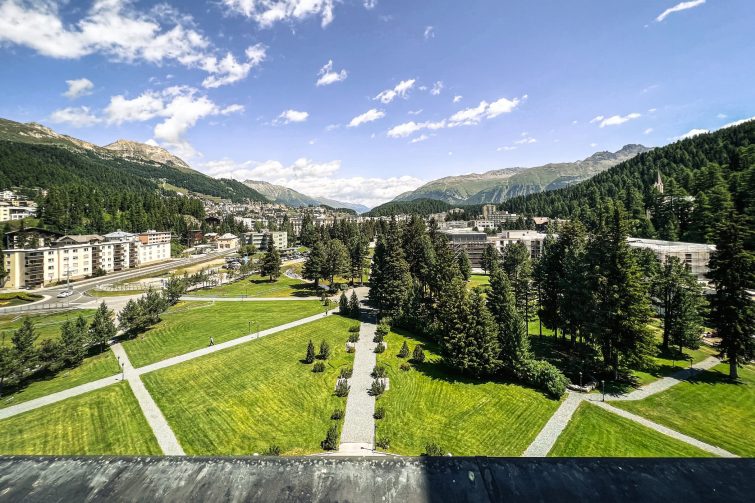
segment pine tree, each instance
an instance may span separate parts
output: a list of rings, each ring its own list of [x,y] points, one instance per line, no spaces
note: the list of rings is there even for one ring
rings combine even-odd
[[[463,250],[459,253],[458,258],[459,270],[463,279],[466,281],[469,281],[472,272],[472,268],[470,260],[468,255],[466,251]]]
[[[482,261],[481,265],[485,275],[492,271],[494,266],[498,262],[500,255],[492,243],[488,243],[485,248],[483,252]]]
[[[339,314],[343,315],[344,316],[348,316],[350,315],[348,299],[345,293],[346,292],[342,292],[339,301]]]
[[[105,344],[116,336],[117,330],[114,321],[115,317],[113,311],[108,308],[104,300],[96,311],[89,328],[89,339],[92,345],[99,345],[102,353],[105,349]],[[129,319],[126,323],[126,327],[129,327],[133,320]],[[141,312],[141,308],[136,304],[136,310]],[[137,313],[137,318],[142,315]],[[130,305],[133,301],[129,301]],[[122,316],[125,309],[121,313]],[[136,321],[138,326],[139,321]]]
[[[488,309],[480,292],[474,290],[470,297],[470,318],[466,333],[468,351],[466,356],[467,364],[466,370],[476,377],[493,374],[501,363],[498,359],[500,351],[497,328],[495,320]]]
[[[12,342],[14,355],[13,356],[16,363],[16,372],[19,382],[23,379],[27,372],[31,371],[35,366],[38,360],[38,352],[35,347],[35,343],[38,336],[34,325],[31,318],[26,317],[19,328],[12,336]]]
[[[421,345],[417,344],[414,349],[412,353],[412,357],[411,360],[415,363],[423,363],[425,360],[425,355]]]
[[[0,349],[0,397],[3,396],[4,387],[9,380],[15,375],[17,374],[17,367],[18,363],[12,348],[8,346],[2,346]]]
[[[314,362],[315,358],[315,351],[314,346],[312,340],[311,341],[310,339],[307,347],[305,359],[305,363],[310,364]]]
[[[352,291],[348,306],[349,315],[353,318],[358,319],[360,315],[360,303],[357,295],[355,291]]]
[[[408,265],[405,260],[399,237],[398,227],[396,221],[392,220],[389,226],[384,245],[384,254],[381,258],[382,264],[379,265],[379,278],[371,278],[372,286],[378,290],[378,300],[381,313],[391,317],[396,317],[401,313],[401,309],[407,299],[411,282]]]
[[[80,315],[75,324],[68,319],[61,327],[60,342],[63,364],[70,367],[78,366],[83,360],[86,354],[87,343],[86,320]]]
[[[753,358],[755,351],[753,336],[755,332],[755,308],[746,290],[755,284],[755,259],[752,254],[744,249],[746,229],[744,220],[741,216],[730,215],[727,222],[721,224],[715,252],[711,255],[709,277],[717,288],[711,299],[711,320],[721,340],[719,356],[724,357],[729,366],[729,375],[731,379],[738,379],[738,366],[744,365]]]
[[[303,267],[302,276],[306,279],[314,281],[316,291],[319,287],[319,282],[324,276],[323,272],[325,268],[325,258],[324,249],[320,240],[318,238],[312,245],[312,247]]]
[[[663,267],[654,278],[651,288],[654,297],[659,299],[662,315],[663,328],[662,347],[664,351],[668,351],[670,343],[679,346],[680,353],[683,347],[695,348],[698,346],[703,322],[701,312],[704,300],[699,286],[696,279],[677,257],[668,257]]]
[[[406,358],[409,354],[409,348],[407,343],[406,340],[404,340],[401,348],[398,354],[399,359],[400,358]]]
[[[326,243],[324,251],[325,261],[324,259],[323,276],[329,278],[332,287],[334,282],[335,276],[348,273],[350,263],[348,250],[344,244],[338,239],[332,239]]]
[[[491,274],[490,281],[490,289],[487,299],[488,307],[498,326],[498,338],[500,351],[498,359],[505,370],[511,373],[515,372],[519,365],[530,357],[529,340],[524,327],[524,322],[516,307],[515,298],[508,277],[502,268],[495,266]]]
[[[261,276],[265,276],[269,277],[269,281],[271,282],[277,279],[280,275],[281,264],[282,264],[280,255],[275,247],[274,243],[271,239],[270,241],[268,250],[262,259],[260,272]]]
[[[524,243],[516,242],[506,247],[503,259],[503,268],[506,272],[511,283],[519,312],[526,321],[529,321],[530,314],[535,311],[532,305],[534,298],[531,291],[532,273],[532,265],[529,251]]]

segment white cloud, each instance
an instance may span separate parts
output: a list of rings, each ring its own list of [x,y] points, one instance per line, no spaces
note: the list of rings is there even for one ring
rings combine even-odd
[[[599,127],[602,128],[608,126],[612,126],[619,125],[624,123],[641,117],[641,114],[637,113],[630,113],[624,116],[616,115],[609,117],[600,119]],[[599,116],[594,119],[590,121],[591,123],[599,120],[598,117],[603,117]]]
[[[572,125],[574,125],[578,124],[578,120],[573,120],[572,123]]]
[[[598,144],[596,143],[590,143],[590,147],[594,148],[598,146]]]
[[[404,192],[415,189],[425,183],[420,179],[410,176],[381,178],[377,177],[338,177],[342,165],[340,160],[318,163],[306,158],[300,158],[290,165],[285,165],[276,159],[262,162],[250,161],[238,163],[228,159],[208,162],[199,166],[200,170],[212,176],[245,180],[249,179],[262,180],[292,188],[314,197],[326,197],[343,201],[360,203],[369,206],[374,206],[390,200]]]
[[[84,106],[80,107],[70,107],[54,111],[49,118],[52,123],[60,123],[69,124],[75,127],[88,127],[96,124],[100,122],[100,119],[93,114],[88,107]]]
[[[94,88],[94,84],[90,80],[86,78],[80,78],[82,79],[66,80],[66,84],[68,85],[68,89],[63,95],[70,99],[74,99],[83,96],[91,94],[92,89]]]
[[[723,113],[718,113],[716,117],[719,119],[724,119],[728,117],[727,115]]]
[[[423,109],[420,109],[416,110],[412,110],[408,111],[409,116],[410,115],[414,115],[415,116],[421,114],[423,111]]]
[[[56,2],[45,0],[6,0],[0,4],[0,41],[28,47],[45,56],[61,59],[77,59],[94,54],[101,54],[111,61],[132,63],[145,62],[158,65],[173,62],[188,68],[198,68],[210,74],[204,83],[209,88],[236,81],[246,76],[251,68],[260,62],[247,49],[247,62],[240,63],[230,53],[218,61],[215,49],[207,38],[194,28],[193,19],[164,4],[160,4],[145,12],[138,12],[131,0],[95,0],[90,9],[76,20],[68,20],[80,13],[75,9],[71,12],[62,13],[59,8],[68,6],[70,2]]]
[[[364,7],[369,10],[375,8],[378,3],[378,0],[364,0],[363,3]]]
[[[737,126],[744,123],[755,120],[755,116],[752,117],[743,119],[728,123],[720,127],[719,129],[729,128],[730,127]]]
[[[649,110],[648,108],[648,113],[654,113],[658,110],[655,108],[650,108]]]
[[[318,72],[319,79],[315,82],[317,86],[321,86],[333,84],[345,80],[349,73],[344,69],[337,71],[333,71],[333,61],[329,60]]]
[[[463,97],[464,96],[459,95],[455,95],[453,98],[452,102],[455,103],[457,103],[461,101]]]
[[[644,130],[644,134],[646,135],[650,134],[655,130],[652,128],[648,128]]]
[[[435,37],[434,27],[432,26],[426,26],[425,30],[423,35],[425,40],[428,40]]]
[[[526,137],[521,139],[514,142],[514,143],[518,145],[529,144],[537,143],[537,139],[530,137]]]
[[[691,0],[689,1],[681,2],[667,9],[660,14],[655,20],[657,22],[661,22],[667,17],[671,14],[682,11],[694,8],[702,5],[706,3],[706,0]]]
[[[300,21],[313,16],[320,16],[322,28],[328,25],[333,21],[334,0],[223,0],[224,4],[232,10],[252,19],[264,28],[272,27],[276,22],[289,21]]]
[[[266,47],[262,44],[257,44],[247,48],[245,52],[247,58],[246,62],[239,62],[229,51],[226,56],[219,60],[214,56],[205,57],[200,64],[201,68],[211,74],[202,83],[203,87],[210,88],[215,88],[242,80],[247,77],[250,71],[255,67],[260,65],[266,59]]]
[[[296,123],[305,122],[310,114],[304,111],[300,111],[289,109],[280,114],[278,118],[283,124],[287,124],[292,122]]]
[[[603,121],[605,117],[602,115],[598,115],[589,121],[589,123],[593,123]]]
[[[444,87],[444,85],[442,81],[436,81],[430,91],[431,94],[435,96],[439,95]]]
[[[425,141],[429,139],[431,137],[425,134],[421,134],[420,136],[414,138],[409,142],[412,144],[413,144]]]
[[[372,99],[374,100],[378,100],[385,104],[392,102],[397,97],[407,98],[407,94],[413,87],[416,81],[415,79],[408,79],[399,82],[394,88],[382,91]]]
[[[708,129],[695,128],[682,135],[678,137],[673,138],[673,140],[679,140],[691,138],[702,134],[706,134],[710,132]]]
[[[430,121],[418,123],[412,121],[395,126],[387,132],[387,136],[394,138],[406,137],[424,129],[435,130],[444,128],[446,124],[445,120],[437,122],[430,122]]]
[[[478,106],[465,109],[457,112],[449,118],[449,127],[453,127],[463,125],[472,125],[477,124],[484,118],[490,119],[506,113],[510,113],[523,101],[527,99],[527,94],[520,98],[514,98],[510,100],[506,98],[501,98],[491,103],[485,101],[481,101]]]
[[[348,127],[356,127],[360,125],[365,123],[374,121],[382,118],[386,115],[383,111],[373,108],[364,113],[357,116],[352,119],[348,125]]]
[[[517,147],[515,146],[504,146],[496,148],[496,151],[512,151],[517,149]]]

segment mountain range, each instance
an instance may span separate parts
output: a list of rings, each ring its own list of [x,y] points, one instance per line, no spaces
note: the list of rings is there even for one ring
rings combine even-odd
[[[344,202],[322,197],[312,197],[301,193],[295,190],[282,186],[263,181],[245,180],[244,184],[262,194],[269,199],[274,202],[294,207],[313,206],[326,205],[335,208],[345,208],[353,210],[359,213],[367,212],[370,208],[361,204]]]
[[[429,182],[415,190],[400,194],[392,201],[409,201],[417,199],[434,199],[443,201],[453,205],[468,205],[492,203],[500,203],[513,197],[553,190],[576,184],[650,149],[642,145],[630,144],[615,152],[600,151],[583,160],[573,162],[551,163],[540,166],[528,168],[516,167],[442,178]]]

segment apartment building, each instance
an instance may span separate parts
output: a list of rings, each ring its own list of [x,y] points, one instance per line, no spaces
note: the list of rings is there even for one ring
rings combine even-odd
[[[498,251],[502,254],[507,246],[519,242],[523,243],[527,248],[532,259],[538,259],[541,255],[546,234],[531,230],[510,230],[487,238],[487,242],[493,244]]]
[[[170,252],[171,232],[161,232],[153,230],[148,231],[138,234],[137,237],[139,244],[137,248],[137,261],[139,265],[169,259],[171,255]]]
[[[20,205],[5,201],[0,201],[0,222],[20,220],[29,217],[33,217],[36,215],[37,207],[32,203],[29,205]]]
[[[519,217],[519,215],[505,211],[498,211],[495,204],[487,204],[482,206],[482,210],[483,216],[482,220],[491,222],[496,227],[505,222],[509,222],[516,221]]]
[[[267,250],[271,241],[278,250],[288,248],[288,236],[287,232],[281,231],[265,231],[263,232],[254,232],[244,233],[242,236],[242,243],[245,245],[252,244],[259,250]]]
[[[482,266],[482,258],[487,242],[487,235],[483,232],[478,232],[468,229],[450,229],[441,231],[448,239],[450,248],[457,253],[466,252],[470,260],[472,267],[479,268]]]
[[[689,268],[690,272],[698,278],[698,281],[707,281],[706,276],[709,270],[708,266],[711,254],[716,250],[715,245],[696,243],[681,242],[636,238],[629,237],[628,241],[629,247],[650,249],[661,263],[665,263],[667,257],[676,257]]]

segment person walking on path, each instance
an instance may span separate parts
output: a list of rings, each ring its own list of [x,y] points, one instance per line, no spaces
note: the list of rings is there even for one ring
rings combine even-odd
[[[214,339],[211,335],[210,340],[210,346],[214,346],[215,342],[214,344]]]

